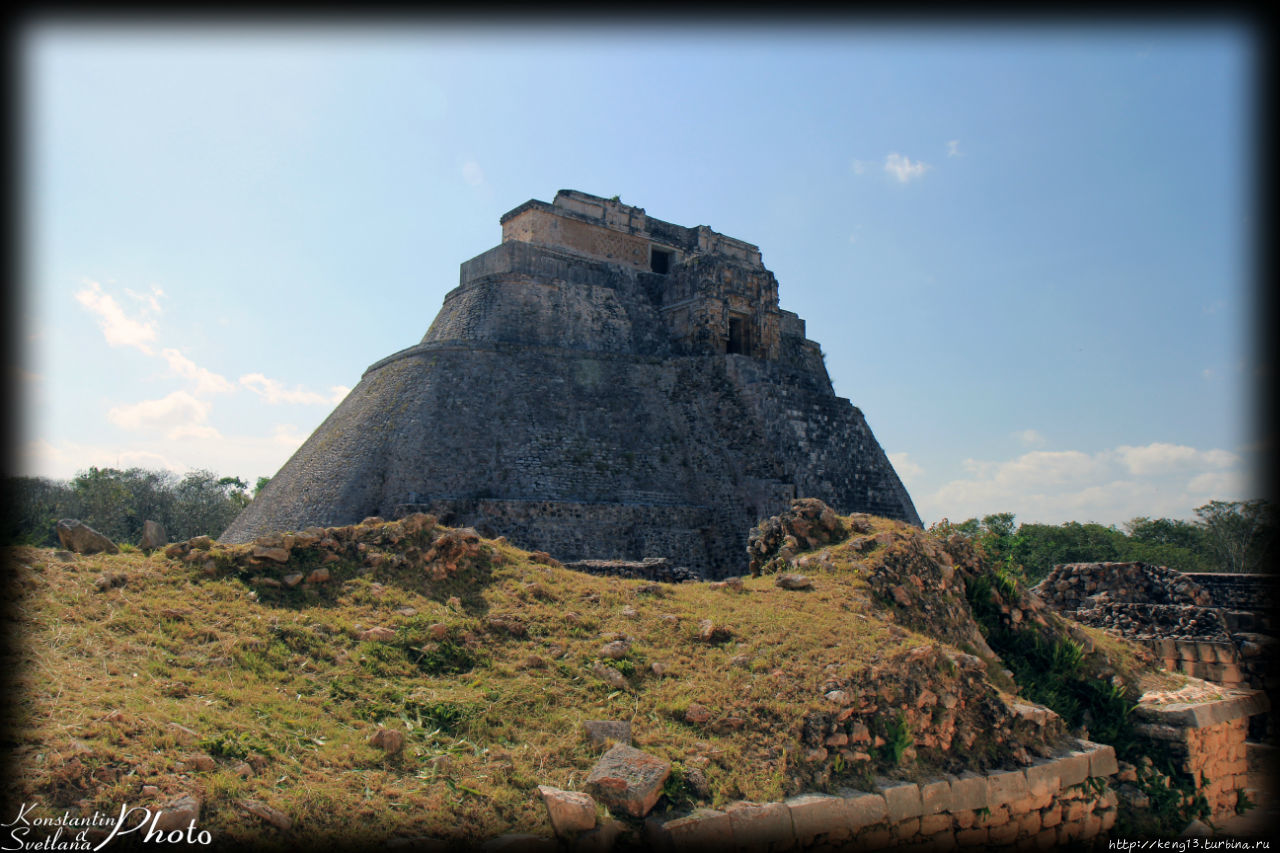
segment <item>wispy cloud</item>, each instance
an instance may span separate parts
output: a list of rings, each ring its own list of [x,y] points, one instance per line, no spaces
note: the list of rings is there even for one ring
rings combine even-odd
[[[202,401],[185,391],[176,391],[162,398],[114,407],[107,412],[107,419],[117,426],[130,431],[164,430],[170,438],[198,435],[208,437],[206,422],[211,407],[209,403]]]
[[[98,317],[98,323],[109,346],[127,346],[136,348],[148,355],[153,354],[149,344],[156,339],[155,324],[148,314],[153,311],[158,313],[159,307],[154,297],[141,300],[147,303],[139,317],[129,316],[112,296],[104,291],[98,282],[86,279],[84,288],[76,292],[75,297],[80,304]]]
[[[951,140],[947,142],[947,157],[959,157],[964,155],[959,150],[960,140]]]
[[[1024,445],[1029,446],[1042,446],[1046,441],[1043,435],[1034,429],[1027,429],[1013,433],[1014,437]]]
[[[921,178],[930,167],[927,163],[919,162],[913,162],[906,156],[896,153],[890,153],[886,158],[883,167],[884,171],[903,183]]]
[[[484,172],[478,162],[473,159],[469,159],[461,166],[461,173],[465,182],[471,186],[476,187],[481,186],[485,180]]]
[[[171,371],[180,377],[194,381],[196,393],[227,393],[235,390],[235,385],[222,376],[200,367],[184,356],[177,349],[167,348],[161,351],[162,357],[166,360]]]
[[[351,389],[344,386],[331,386],[328,396],[298,387],[289,390],[280,382],[257,373],[240,376],[239,383],[261,397],[269,404],[333,404],[341,401]]]
[[[910,459],[907,452],[888,454],[888,458],[899,477],[906,483],[914,480],[921,476],[924,472],[922,467]]]
[[[1249,496],[1251,485],[1241,455],[1220,449],[1202,449],[1162,442],[1138,446],[1125,445],[1092,453],[1074,450],[1033,450],[1005,460],[965,460],[965,476],[946,483],[932,492],[915,496],[923,517],[934,520],[945,517],[955,520],[1012,510],[1024,522],[1058,523],[1070,520],[1120,524],[1136,516],[1188,518],[1195,507],[1214,499],[1236,499]]]

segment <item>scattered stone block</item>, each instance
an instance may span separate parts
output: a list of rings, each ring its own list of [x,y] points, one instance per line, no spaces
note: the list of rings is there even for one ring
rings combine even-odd
[[[610,748],[594,766],[586,781],[587,790],[611,809],[620,811],[641,819],[651,810],[661,795],[663,784],[670,774],[670,763],[625,744],[619,743]]]
[[[162,548],[168,544],[167,534],[163,525],[152,520],[145,520],[141,537],[139,543],[141,549],[148,552]]]
[[[83,554],[107,553],[112,554],[119,553],[119,548],[107,537],[77,519],[62,519],[57,522],[55,530],[62,547],[70,551]]]
[[[292,820],[285,814],[259,801],[250,799],[239,802],[241,808],[265,821],[280,830],[286,832],[292,828]]]
[[[406,741],[404,733],[396,729],[379,728],[369,740],[370,745],[383,749],[389,755],[397,754],[402,751]]]
[[[631,744],[631,723],[627,721],[608,721],[592,720],[583,722],[584,730],[591,743],[597,745],[605,745],[614,742]]]
[[[161,809],[161,813],[156,820],[155,826],[157,830],[167,833],[173,830],[186,830],[193,821],[198,825],[201,806],[201,801],[193,795],[184,795],[171,801]]]
[[[538,790],[547,809],[550,822],[557,836],[566,837],[595,828],[596,824],[595,802],[590,795],[579,792],[566,791],[546,785],[539,785]]]

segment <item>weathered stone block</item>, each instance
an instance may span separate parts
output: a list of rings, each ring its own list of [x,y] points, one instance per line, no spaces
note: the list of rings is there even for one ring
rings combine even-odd
[[[596,764],[587,778],[586,786],[589,792],[611,809],[620,810],[635,817],[644,817],[660,797],[663,784],[670,773],[670,764],[665,760],[645,753],[628,745],[619,743],[610,748]]]
[[[817,837],[823,836],[836,840],[848,836],[851,832],[847,802],[844,798],[823,794],[806,794],[790,798],[784,801],[791,813],[793,829],[797,842],[802,846],[811,845]]]
[[[1028,791],[1026,774],[1021,770],[994,772],[987,777],[988,787],[988,807],[994,807],[1020,799],[1026,796]]]
[[[971,771],[964,771],[960,775],[951,778],[950,783],[952,798],[951,808],[953,811],[966,809],[975,810],[988,807],[988,791],[986,778]],[[1087,771],[1087,757],[1085,761]]]
[[[588,794],[563,790],[549,786],[539,785],[538,790],[547,809],[549,819],[556,835],[563,837],[593,829],[596,824],[595,802]]]
[[[907,819],[920,816],[923,812],[923,806],[919,787],[915,783],[909,782],[884,782],[879,787],[886,803],[887,817],[891,823],[897,823]]]
[[[1089,751],[1089,775],[1093,777],[1109,776],[1118,772],[1118,766],[1113,746],[1104,744],[1091,744]]]
[[[1057,765],[1057,770],[1062,788],[1069,788],[1084,782],[1090,775],[1090,760],[1089,753],[1083,750],[1072,750],[1067,754],[1056,759]]]
[[[939,779],[919,783],[923,815],[933,815],[951,811],[953,801],[950,781],[945,779]]]
[[[858,830],[887,820],[887,803],[884,796],[880,793],[850,792],[842,792],[841,797],[845,799],[850,829]]]
[[[1024,769],[1029,791],[1032,795],[1037,796],[1056,793],[1061,788],[1060,769],[1059,762],[1055,760],[1041,760]]]
[[[739,850],[756,851],[783,850],[794,845],[795,839],[790,810],[785,803],[763,803],[738,802],[727,805],[724,810],[730,819],[735,846]]]
[[[663,821],[652,818],[646,821],[646,839],[650,849],[680,851],[713,851],[724,853],[734,850],[732,829],[729,816],[725,812],[711,809],[698,809],[689,815],[671,820]]]

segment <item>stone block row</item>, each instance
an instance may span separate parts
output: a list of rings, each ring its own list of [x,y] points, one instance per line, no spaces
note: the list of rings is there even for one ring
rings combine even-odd
[[[779,851],[850,842],[865,849],[925,841],[939,848],[981,846],[1019,842],[1052,846],[1093,837],[1114,824],[1116,800],[1111,790],[1100,793],[1081,783],[1090,778],[1104,778],[1118,772],[1113,747],[1081,741],[1078,748],[1026,768],[980,775],[972,772],[915,782],[877,778],[875,791],[840,790],[835,794],[808,793],[775,803],[736,802],[719,809],[702,809],[674,819],[651,818],[645,823],[648,846],[671,853],[687,850]]]

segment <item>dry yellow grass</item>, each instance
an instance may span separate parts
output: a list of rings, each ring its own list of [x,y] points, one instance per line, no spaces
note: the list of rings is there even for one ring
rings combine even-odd
[[[491,563],[439,582],[402,569],[363,569],[349,562],[333,564],[334,582],[316,589],[267,589],[233,573],[214,577],[157,553],[86,556],[21,547],[7,555],[21,593],[11,662],[20,703],[15,773],[7,782],[7,800],[40,803],[38,813],[59,814],[66,809],[117,813],[122,803],[157,805],[190,792],[203,802],[200,826],[221,841],[285,842],[285,838],[239,806],[246,798],[259,801],[293,818],[292,838],[367,843],[394,837],[480,838],[510,831],[547,832],[546,814],[535,793],[538,783],[579,790],[598,753],[582,736],[585,719],[630,720],[637,747],[704,773],[712,805],[740,798],[772,801],[810,786],[801,723],[824,708],[823,684],[848,679],[904,650],[936,642],[897,625],[873,600],[864,576],[884,545],[857,552],[832,548],[832,568],[808,567],[814,590],[779,590],[770,576],[744,579],[741,591],[707,584],[658,585],[586,575],[543,563],[499,540]],[[408,736],[403,753],[389,757],[368,741],[379,727],[397,728]],[[697,637],[704,618],[731,631],[728,641],[708,644]],[[627,686],[611,687],[592,669],[601,664],[620,670]],[[631,643],[624,658],[612,660],[600,648],[619,636]],[[711,710],[706,724],[685,723],[684,712],[694,702]],[[94,579],[111,572],[127,575],[126,584],[99,592]],[[378,625],[397,632],[394,641],[361,640],[361,632]],[[925,536],[894,522],[876,520],[876,531]],[[212,769],[196,769],[189,760],[202,754],[213,758]]]

